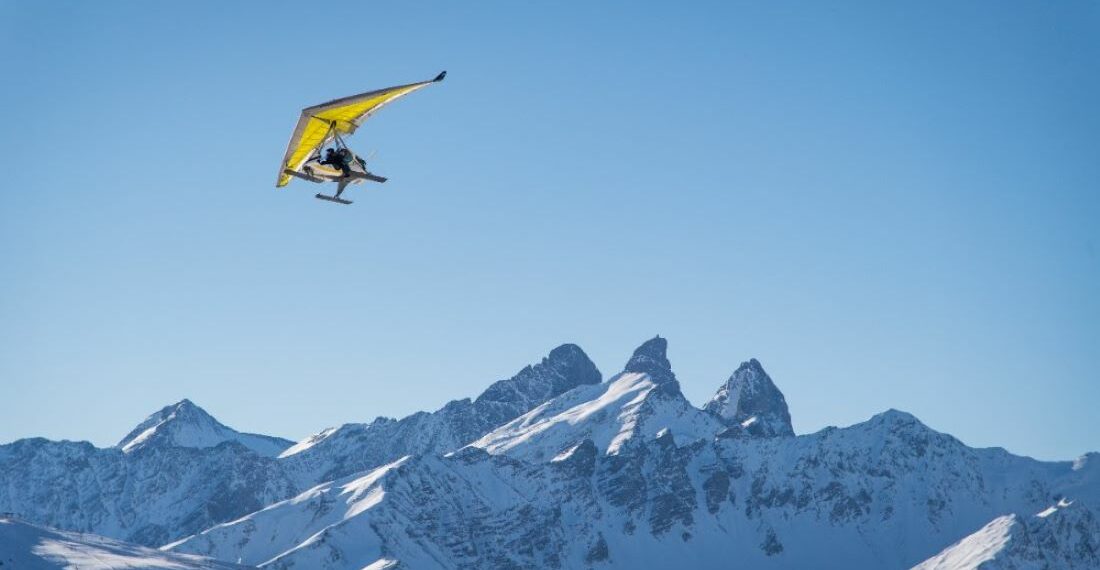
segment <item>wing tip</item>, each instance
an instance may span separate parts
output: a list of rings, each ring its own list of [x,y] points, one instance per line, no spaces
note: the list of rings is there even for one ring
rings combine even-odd
[[[440,82],[445,78],[447,74],[447,70],[445,70],[441,72],[431,81],[434,82]]]

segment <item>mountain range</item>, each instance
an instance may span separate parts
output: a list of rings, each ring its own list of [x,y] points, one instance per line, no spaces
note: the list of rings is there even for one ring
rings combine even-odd
[[[639,346],[620,372],[605,380],[579,346],[561,345],[536,364],[492,385],[476,399],[455,400],[437,411],[326,429],[298,443],[231,430],[185,399],[153,414],[111,449],[85,443],[28,439],[0,446],[0,507],[30,524],[95,534],[162,550],[271,569],[456,568],[1005,568],[1100,568],[1100,454],[1091,453],[1074,461],[1042,462],[999,449],[974,449],[902,412],[891,409],[853,426],[795,436],[785,397],[755,358],[741,364],[701,408],[685,399],[667,356],[667,340],[656,336]]]

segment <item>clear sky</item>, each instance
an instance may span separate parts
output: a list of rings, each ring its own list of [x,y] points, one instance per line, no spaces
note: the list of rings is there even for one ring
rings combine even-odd
[[[232,427],[298,439],[330,425],[409,413],[475,394],[567,341],[582,345],[607,377],[619,371],[636,345],[658,333],[670,339],[670,358],[688,396],[701,405],[740,362],[757,356],[787,396],[797,433],[854,423],[894,406],[974,446],[998,446],[1041,458],[1070,459],[1100,444],[1100,2],[981,2],[334,2],[0,2],[0,167],[0,442],[34,435],[113,444],[150,412],[187,396]],[[371,119],[352,141],[391,182],[349,190],[350,208],[314,200],[315,187],[302,182],[273,189],[280,159],[300,108],[339,96],[432,77],[445,68],[448,80],[398,102]]]

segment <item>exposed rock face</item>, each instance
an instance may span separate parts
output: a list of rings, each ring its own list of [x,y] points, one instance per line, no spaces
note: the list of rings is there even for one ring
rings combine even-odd
[[[706,411],[718,418],[735,432],[760,437],[788,437],[794,435],[791,419],[785,398],[755,358],[742,363],[715,395],[704,407]]]
[[[17,513],[23,518],[46,526],[106,535],[147,546],[156,546],[246,514],[299,491],[272,458],[261,456],[236,441],[228,441],[211,448],[198,448],[152,445],[127,453],[115,448],[99,449],[86,442],[54,442],[41,439],[27,439],[0,447],[0,511]]]
[[[652,468],[647,477],[650,488],[648,494],[652,507],[649,511],[648,521],[654,536],[669,532],[673,527],[690,528],[694,521],[694,514],[697,510],[696,491],[687,468],[692,450],[677,447],[670,430],[666,429],[658,433],[654,446],[646,446],[656,452],[651,464]]]
[[[624,368],[623,373],[637,373],[646,374],[650,380],[659,385],[667,387],[666,391],[673,393],[679,393],[680,387],[671,368],[671,364],[666,355],[667,347],[667,340],[657,336],[644,343],[636,349]]]
[[[551,460],[567,477],[580,479],[590,477],[594,474],[598,455],[598,451],[591,439],[585,439],[580,443]],[[480,448],[470,447],[463,450],[477,450],[483,452]]]

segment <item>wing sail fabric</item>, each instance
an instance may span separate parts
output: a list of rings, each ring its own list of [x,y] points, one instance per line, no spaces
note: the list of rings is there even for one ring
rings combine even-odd
[[[433,80],[381,89],[339,99],[304,109],[290,139],[279,173],[277,187],[285,186],[289,182],[291,177],[282,172],[286,169],[297,171],[318,148],[322,147],[334,138],[332,130],[342,135],[351,134],[372,114],[391,102],[403,96],[439,81],[444,77],[445,71]]]

